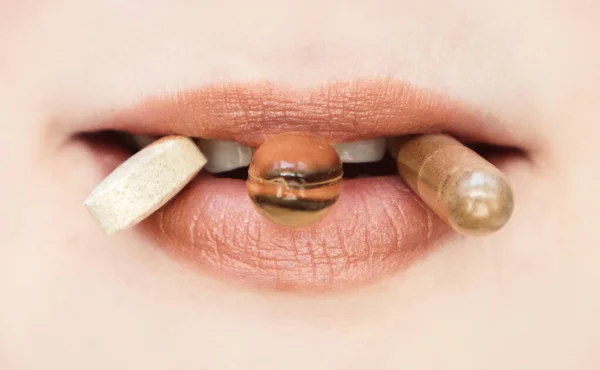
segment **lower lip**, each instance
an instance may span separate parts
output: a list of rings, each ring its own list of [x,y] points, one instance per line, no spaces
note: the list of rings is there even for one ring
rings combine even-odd
[[[240,180],[217,178],[203,173],[163,208],[144,221],[141,226],[160,244],[204,271],[216,274],[220,278],[285,290],[299,290],[364,284],[393,274],[429,251],[445,237],[451,234],[450,229],[417,198],[397,176],[363,178],[344,180],[342,195],[329,214],[321,221],[309,227],[298,229],[283,229],[266,220],[256,212],[247,194],[245,183]]]

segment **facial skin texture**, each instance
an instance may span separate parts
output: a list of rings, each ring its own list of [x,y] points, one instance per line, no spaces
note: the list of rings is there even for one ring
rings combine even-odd
[[[597,3],[575,0],[355,1],[214,1],[25,1],[0,2],[0,120],[3,132],[0,158],[2,206],[0,210],[0,360],[1,369],[337,369],[600,369],[600,240],[598,236],[600,132],[599,75]],[[89,119],[91,112],[128,106],[144,96],[220,81],[271,80],[305,88],[332,79],[349,79],[366,76],[391,77],[438,90],[488,111],[512,129],[534,134],[537,142],[524,142],[532,164],[514,164],[509,170],[517,202],[513,219],[500,233],[480,239],[455,239],[403,273],[361,289],[309,295],[246,289],[195,271],[174,260],[134,230],[111,237],[104,236],[80,204],[103,176],[91,166],[92,154],[80,144],[65,144],[79,121]]]

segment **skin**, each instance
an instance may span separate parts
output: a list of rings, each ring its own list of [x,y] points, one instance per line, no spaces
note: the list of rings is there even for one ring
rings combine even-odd
[[[597,34],[600,27],[592,15],[599,11],[597,3],[581,0],[355,1],[350,3],[313,1],[196,2],[174,1],[15,1],[0,2],[0,124],[4,132],[0,153],[2,207],[0,213],[0,368],[4,369],[165,369],[582,369],[600,368],[600,279],[597,216],[600,210],[598,159],[600,155],[600,120]],[[512,129],[535,134],[535,141],[521,143],[528,153],[529,164],[515,163],[510,170],[518,207],[509,227],[487,238],[452,240],[409,269],[379,283],[360,289],[310,295],[247,289],[210,277],[173,260],[134,229],[110,238],[103,235],[80,204],[103,176],[91,167],[92,153],[83,145],[67,141],[77,123],[96,110],[131,105],[143,94],[165,92],[165,88],[192,87],[219,80],[267,79],[303,87],[339,77],[390,76],[441,91],[485,109]]]

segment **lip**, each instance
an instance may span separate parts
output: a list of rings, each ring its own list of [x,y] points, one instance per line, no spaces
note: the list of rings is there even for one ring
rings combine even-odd
[[[413,194],[398,176],[344,179],[342,195],[328,216],[313,226],[296,229],[283,229],[266,221],[252,207],[244,181],[214,177],[203,172],[169,203],[139,225],[139,229],[151,236],[156,242],[200,269],[225,279],[240,280],[250,284],[289,290],[336,287],[368,283],[393,274],[442,244],[453,232]],[[389,80],[361,80],[349,82],[334,82],[312,90],[297,90],[269,83],[212,85],[198,90],[178,93],[150,99],[120,112],[106,120],[88,124],[85,130],[123,130],[134,134],[155,135],[179,134],[187,136],[236,141],[255,148],[270,136],[289,131],[307,131],[327,138],[333,143],[361,140],[384,136],[445,132],[462,140],[509,146],[517,140],[491,117],[442,95],[421,90],[405,83]]]
[[[248,146],[257,147],[267,138],[276,134],[294,131],[303,131],[316,133],[336,143],[370,139],[379,137],[432,132],[444,132],[466,141],[484,142],[499,145],[509,145],[517,141],[495,118],[464,103],[453,101],[445,95],[420,89],[404,82],[387,79],[378,80],[363,79],[349,82],[332,82],[315,89],[295,89],[291,87],[272,83],[217,84],[194,90],[174,93],[149,99],[119,112],[108,119],[88,123],[84,130],[95,131],[104,129],[119,130],[142,135],[157,135],[176,134],[194,137],[235,141]]]

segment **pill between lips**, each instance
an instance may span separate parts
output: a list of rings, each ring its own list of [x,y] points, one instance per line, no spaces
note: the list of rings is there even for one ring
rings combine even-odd
[[[166,136],[146,147],[131,157],[108,176],[94,189],[84,203],[90,213],[105,233],[110,234],[115,233],[138,223],[163,206],[188,184],[206,164],[207,160],[191,138],[181,136]]]

